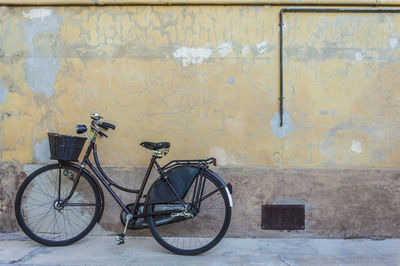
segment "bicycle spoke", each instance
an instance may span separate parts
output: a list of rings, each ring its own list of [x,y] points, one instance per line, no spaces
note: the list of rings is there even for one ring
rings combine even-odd
[[[68,207],[85,207],[98,206],[98,204],[94,203],[79,203],[67,202],[69,203],[65,206]]]
[[[48,194],[44,192],[44,191],[39,184],[35,181],[33,182],[38,186],[42,193],[42,194],[46,196],[47,200],[51,203],[52,203],[51,200],[51,195]]]
[[[83,222],[83,224],[87,223],[81,218],[86,216],[81,216],[77,214],[77,212],[72,210],[72,209],[67,210],[69,211],[73,214],[74,214],[76,218]]]
[[[43,219],[39,219],[37,223],[37,224],[36,224],[31,228],[33,228],[34,231],[36,227],[36,225],[38,225],[40,222],[40,225],[37,231],[40,231],[40,229],[43,223],[46,219],[45,218]],[[48,214],[51,212],[52,208],[53,207],[49,207],[49,208],[45,216],[47,219]]]
[[[54,180],[52,179],[54,178],[49,177],[48,173],[45,173],[46,178],[48,179],[50,183],[54,184],[56,188],[56,184]],[[55,191],[57,190],[54,190],[54,194],[53,197],[55,197],[56,196]]]
[[[24,196],[25,198],[35,201],[35,202],[48,204],[51,203],[51,205],[53,204],[49,201],[47,202],[43,202],[35,198],[30,197],[28,196]]]
[[[53,197],[48,190],[46,185],[47,184],[43,183],[43,181],[44,180],[40,179],[41,183],[42,183],[43,187],[47,194],[45,195],[48,195],[51,203],[51,200],[52,202]]]

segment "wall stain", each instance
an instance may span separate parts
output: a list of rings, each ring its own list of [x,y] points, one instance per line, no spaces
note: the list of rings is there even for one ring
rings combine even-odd
[[[280,123],[280,114],[279,112],[275,112],[273,117],[270,121],[270,126],[273,134],[281,138],[285,138],[289,132],[294,131],[294,128],[291,122],[291,118],[289,114],[286,112],[283,113],[283,124],[281,128]]]
[[[38,50],[36,42],[42,40],[36,36],[42,33],[56,33],[60,31],[61,24],[63,20],[63,16],[52,13],[51,10],[43,9],[32,9],[24,16],[28,17],[28,20],[22,23],[24,29],[26,42],[29,49],[29,53],[25,60],[25,78],[26,82],[33,93],[44,93],[48,99],[52,95],[58,71],[61,65],[60,59],[54,53],[47,56],[41,56]],[[38,10],[42,10],[39,12],[33,12]],[[59,38],[56,34],[55,39]],[[40,44],[45,45],[45,42]],[[47,10],[47,12],[42,11]]]
[[[0,79],[0,103],[3,103],[5,100],[8,94],[8,91],[2,81]]]

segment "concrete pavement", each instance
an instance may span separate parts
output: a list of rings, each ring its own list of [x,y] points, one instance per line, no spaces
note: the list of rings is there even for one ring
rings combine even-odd
[[[302,238],[282,239],[249,239],[227,238],[210,251],[204,254],[192,257],[174,255],[162,248],[153,238],[127,237],[125,245],[116,246],[115,236],[88,236],[82,240],[72,245],[64,247],[48,247],[42,246],[28,239],[23,234],[0,234],[0,265],[121,265],[264,265],[394,265],[400,265],[400,239],[377,240],[363,239],[344,240],[338,239],[306,239]]]

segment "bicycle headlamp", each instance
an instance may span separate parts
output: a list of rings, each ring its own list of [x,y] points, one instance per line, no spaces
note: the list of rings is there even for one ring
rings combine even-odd
[[[85,133],[87,131],[87,127],[84,125],[77,125],[76,128],[76,133],[79,134]]]

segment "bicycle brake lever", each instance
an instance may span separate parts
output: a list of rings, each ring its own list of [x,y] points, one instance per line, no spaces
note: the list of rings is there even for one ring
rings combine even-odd
[[[100,131],[98,133],[100,136],[108,138],[108,136],[104,133]]]

